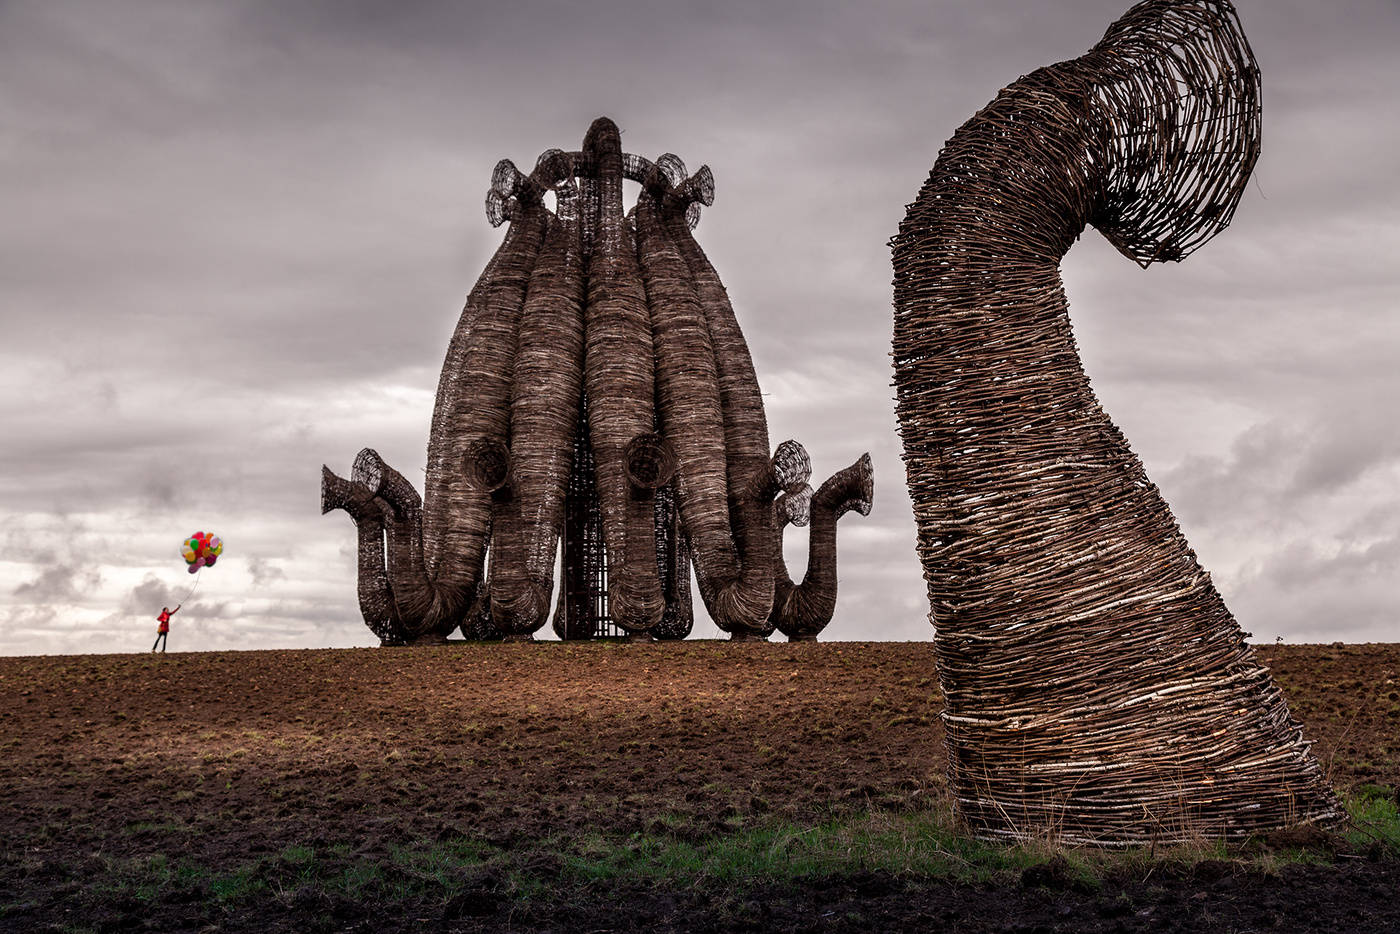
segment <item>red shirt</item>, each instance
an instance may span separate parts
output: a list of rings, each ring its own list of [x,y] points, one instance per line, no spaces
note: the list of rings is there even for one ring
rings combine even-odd
[[[168,632],[170,615],[168,612],[164,611],[157,617],[159,624],[158,632],[163,633]]]

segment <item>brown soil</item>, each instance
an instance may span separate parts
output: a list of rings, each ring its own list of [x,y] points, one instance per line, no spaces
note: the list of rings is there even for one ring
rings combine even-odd
[[[565,912],[546,897],[517,903],[501,878],[474,879],[449,903],[394,903],[402,917],[307,890],[279,891],[252,914],[228,915],[187,887],[170,899],[105,896],[87,881],[112,876],[114,866],[160,854],[227,872],[298,845],[361,859],[438,841],[471,840],[534,854],[539,878],[558,876],[559,863],[538,855],[544,838],[662,832],[698,842],[766,821],[819,822],[844,813],[918,810],[943,794],[940,706],[931,644],[750,644],[689,642],[663,645],[458,645],[393,649],[0,658],[0,833],[0,930],[70,929],[377,930],[414,928],[425,915],[447,929],[611,929],[856,930],[914,926],[953,930],[1203,930],[1294,925],[1310,912],[1353,930],[1394,930],[1400,873],[1394,860],[1355,858],[1263,876],[1227,862],[1201,876],[1201,867],[1085,888],[1050,861],[1015,886],[938,883],[878,874],[719,891],[700,883],[672,893],[625,886],[575,891]],[[1261,650],[1338,786],[1400,785],[1400,645],[1271,646]]]

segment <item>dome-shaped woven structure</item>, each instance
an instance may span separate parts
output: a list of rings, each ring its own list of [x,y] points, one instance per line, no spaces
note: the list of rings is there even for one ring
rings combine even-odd
[[[600,117],[578,151],[547,150],[527,176],[505,159],[494,170],[486,206],[492,225],[509,224],[505,238],[471,292],[445,358],[430,433],[424,498],[370,448],[360,453],[349,481],[323,468],[322,510],[346,509],[360,529],[359,597],[366,623],[386,643],[442,639],[459,626],[468,638],[530,638],[547,620],[562,535],[564,579],[553,628],[563,638],[590,638],[607,622],[634,638],[682,638],[691,630],[690,564],[711,618],[735,639],[766,638],[777,627],[810,635],[830,621],[835,592],[834,518],[851,508],[869,512],[869,458],[824,485],[822,528],[832,532],[812,537],[814,575],[794,586],[781,569],[781,534],[773,499],[809,489],[810,463],[802,446],[789,440],[770,450],[766,418],[750,354],[722,283],[692,235],[701,208],[714,200],[709,167],[688,176],[681,159],[669,153],[653,161],[623,152],[617,126]],[[642,186],[634,208],[624,212],[623,181]]]

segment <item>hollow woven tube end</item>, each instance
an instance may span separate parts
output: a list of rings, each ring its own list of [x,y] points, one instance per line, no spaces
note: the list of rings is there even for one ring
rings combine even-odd
[[[508,447],[500,441],[480,436],[468,443],[463,460],[463,469],[467,482],[472,488],[482,492],[495,492],[505,487],[509,483],[510,455]]]
[[[805,484],[797,491],[781,493],[775,501],[775,509],[780,525],[790,525],[798,527],[805,527],[810,521],[811,500],[813,495],[813,491],[809,484]]]
[[[657,434],[649,433],[636,436],[624,448],[624,460],[629,481],[635,488],[653,490],[662,487],[671,480],[675,472],[677,463],[674,449],[668,441]]]
[[[364,448],[357,455],[353,463],[351,476],[352,480],[362,483],[372,491],[379,492],[383,482],[385,465],[383,460],[373,448]]]
[[[778,487],[787,493],[796,493],[809,483],[811,472],[811,464],[809,455],[801,444],[793,440],[787,440],[778,445],[772,458],[772,466]]]

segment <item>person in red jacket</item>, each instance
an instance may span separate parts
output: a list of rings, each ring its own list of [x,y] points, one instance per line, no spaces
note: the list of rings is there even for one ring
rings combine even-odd
[[[173,610],[167,607],[163,607],[161,613],[157,618],[158,624],[158,634],[155,643],[153,643],[152,652],[156,651],[156,645],[160,645],[161,653],[165,652],[169,629],[169,621],[171,616],[180,609],[180,605],[178,604]]]

